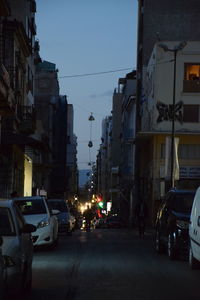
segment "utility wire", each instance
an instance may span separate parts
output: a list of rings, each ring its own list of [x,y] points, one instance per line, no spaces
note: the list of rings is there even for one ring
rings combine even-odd
[[[92,73],[79,74],[73,75],[60,76],[59,78],[67,78],[82,77],[91,76],[105,74],[117,72],[128,70],[133,70],[133,68],[122,68],[124,69],[119,69],[107,71]]]
[[[118,69],[114,70],[106,71],[91,73],[78,74],[72,75],[59,76],[58,78],[60,79],[67,78],[85,77],[89,76],[93,76],[105,74],[118,72],[122,71],[131,70],[135,70],[135,68],[125,68],[121,69]],[[164,64],[169,62],[173,62],[175,60],[173,59],[170,60],[158,63],[154,63],[147,66],[143,66],[143,69],[145,69],[149,66],[153,66],[161,64]]]

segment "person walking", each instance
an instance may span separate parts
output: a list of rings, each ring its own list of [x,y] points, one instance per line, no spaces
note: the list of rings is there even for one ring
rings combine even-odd
[[[137,205],[136,203],[135,212],[136,220],[138,228],[139,235],[140,237],[144,237],[146,225],[146,219],[148,216],[148,211],[146,203],[143,200],[139,201],[138,201]]]
[[[88,206],[86,211],[84,212],[83,216],[85,217],[86,225],[86,231],[90,231],[91,227],[91,223],[94,217],[94,215],[92,209]]]

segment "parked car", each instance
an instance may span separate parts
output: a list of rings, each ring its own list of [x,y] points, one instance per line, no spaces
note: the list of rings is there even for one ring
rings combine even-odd
[[[155,226],[155,237],[156,251],[159,253],[164,252],[166,249],[170,259],[174,259],[178,258],[180,254],[187,255],[189,250],[189,222],[195,191],[183,190],[172,189],[166,193],[158,211]]]
[[[69,208],[65,200],[63,199],[48,199],[48,201],[49,205],[52,209],[57,210],[60,212],[57,214],[58,222],[58,231],[61,233],[66,233],[70,235],[71,235],[75,225],[75,219],[70,212]]]
[[[200,267],[200,187],[199,187],[196,192],[194,199],[190,220],[189,231],[190,241],[189,258],[189,262],[190,266],[192,269],[196,269]]]
[[[105,228],[106,227],[105,220],[104,218],[100,218],[96,220],[95,224],[95,228],[100,229],[101,228]]]
[[[6,267],[4,261],[4,259],[2,253],[2,249],[3,239],[1,235],[0,238],[0,299],[3,299],[4,297],[5,290],[6,286]]]
[[[56,215],[58,211],[53,210],[48,206],[47,202],[44,197],[40,196],[30,196],[28,197],[23,197],[13,198],[16,204],[22,213],[27,223],[30,223],[35,225],[37,229],[32,235],[33,241],[33,246],[45,246],[43,245],[52,246],[56,246],[58,239],[58,221]]]
[[[30,291],[32,282],[32,267],[33,249],[33,245],[31,237],[31,233],[35,231],[36,227],[30,224],[26,224],[24,219],[19,210],[15,205],[12,200],[0,200],[0,236],[2,237],[1,242],[2,243],[1,248],[2,255],[1,257],[1,284],[4,290],[6,286],[6,293],[10,292],[17,293],[23,291]],[[3,255],[3,262],[2,260]]]
[[[110,216],[106,218],[104,222],[105,224],[105,228],[121,228],[125,227],[125,223],[123,221],[119,216],[115,215],[111,216]]]

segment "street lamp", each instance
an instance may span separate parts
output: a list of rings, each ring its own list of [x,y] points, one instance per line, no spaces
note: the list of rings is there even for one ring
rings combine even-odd
[[[162,44],[157,45],[164,50],[166,52],[173,52],[174,54],[174,61],[173,88],[173,93],[172,112],[172,121],[171,140],[171,156],[170,183],[170,184],[173,189],[175,184],[174,175],[174,150],[175,132],[175,104],[176,86],[176,63],[177,53],[178,51],[183,49],[187,44],[187,42],[183,41],[179,43],[180,44],[176,46],[172,49],[167,47],[169,46]]]

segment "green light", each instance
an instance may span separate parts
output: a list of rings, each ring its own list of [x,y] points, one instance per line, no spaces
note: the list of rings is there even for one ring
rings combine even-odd
[[[104,204],[103,201],[100,201],[98,204],[99,207],[102,208],[103,208]]]

